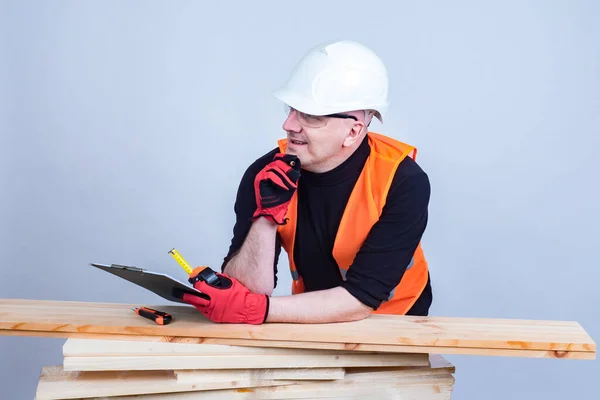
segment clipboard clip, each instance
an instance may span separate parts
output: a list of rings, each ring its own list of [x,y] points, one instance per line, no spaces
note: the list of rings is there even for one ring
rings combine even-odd
[[[129,266],[117,264],[111,264],[111,267],[114,267],[132,271],[142,272],[146,270],[145,269],[133,266]]]

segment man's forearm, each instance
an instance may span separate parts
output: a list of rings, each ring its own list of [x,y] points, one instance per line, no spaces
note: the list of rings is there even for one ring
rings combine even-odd
[[[267,322],[313,323],[321,323],[350,321],[363,319],[371,314],[372,309],[359,301],[345,289],[340,286],[330,289],[287,296],[281,296],[271,297]]]
[[[239,251],[227,264],[224,270],[228,275],[235,278],[254,293],[271,294],[274,287],[274,274],[273,269],[275,253],[275,239],[278,226],[265,218],[258,218],[252,225],[244,242]]]

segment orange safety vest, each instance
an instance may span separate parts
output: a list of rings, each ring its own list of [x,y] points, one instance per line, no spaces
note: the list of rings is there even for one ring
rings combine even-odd
[[[415,160],[417,151],[414,147],[374,132],[368,132],[368,140],[371,150],[364,167],[351,193],[340,223],[332,252],[340,270],[343,279],[372,227],[378,220],[385,204],[387,195],[396,170],[402,160],[408,155]],[[425,288],[428,278],[428,266],[420,243],[400,282],[391,292],[387,300],[382,303],[380,307],[372,312],[376,314],[392,314],[403,315],[407,313]],[[290,202],[286,216],[289,220],[286,224],[278,227],[281,243],[288,255],[292,279],[292,294],[297,294],[305,291],[302,278],[297,272],[293,257],[294,242],[296,230],[297,202],[297,193],[295,193]],[[279,139],[278,144],[281,152],[285,152],[287,145],[287,139]]]

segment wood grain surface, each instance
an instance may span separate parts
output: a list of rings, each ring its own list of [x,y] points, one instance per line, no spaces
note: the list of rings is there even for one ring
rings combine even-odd
[[[227,380],[184,382],[179,381],[173,371],[105,371],[91,372],[69,371],[64,370],[63,365],[43,366],[36,391],[36,400],[72,399],[101,396],[111,397],[116,396],[152,394],[157,393],[171,393],[197,391],[207,391],[236,388],[251,388],[291,384],[297,382],[292,380],[280,380],[258,379],[239,377]]]
[[[170,325],[160,326],[135,314],[131,309],[141,304],[55,301],[20,299],[0,299],[0,329],[11,331],[29,331],[44,336],[49,333],[119,334],[117,335],[234,339],[250,341],[255,340],[267,341],[300,342],[318,347],[323,343],[366,345],[380,345],[428,348],[434,348],[436,353],[443,354],[452,349],[467,349],[473,354],[490,355],[489,349],[520,351],[520,356],[527,356],[527,351],[536,351],[536,356],[540,357],[540,352],[572,352],[585,353],[585,357],[595,358],[596,344],[581,326],[576,321],[551,321],[483,318],[397,316],[389,315],[372,315],[360,321],[325,324],[294,324],[276,323],[259,325],[231,324],[219,324],[211,322],[191,306],[167,305],[146,305],[169,313],[174,317]]]
[[[77,332],[32,331],[16,330],[0,330],[0,336],[13,336],[63,338],[98,339],[106,340],[178,343],[201,343],[225,345],[252,346],[264,348],[320,349],[362,352],[407,353],[430,353],[492,356],[538,358],[550,358],[580,360],[595,360],[595,352],[543,350],[497,349],[483,348],[419,346],[387,345],[328,342],[317,342],[258,340],[246,339],[210,338],[197,337],[133,335],[108,334]]]

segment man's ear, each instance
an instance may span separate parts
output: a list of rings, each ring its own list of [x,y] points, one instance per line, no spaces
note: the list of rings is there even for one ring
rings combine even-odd
[[[343,146],[347,147],[351,146],[362,139],[363,135],[362,134],[365,129],[365,124],[360,121],[355,121],[351,126],[351,128],[347,134],[343,143]]]

